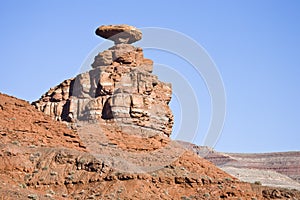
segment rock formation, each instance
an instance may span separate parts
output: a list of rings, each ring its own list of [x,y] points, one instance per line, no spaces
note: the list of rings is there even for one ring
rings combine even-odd
[[[136,28],[132,26],[126,25],[103,25],[96,29],[96,34],[101,37],[111,40],[115,42],[115,44],[124,43],[130,44],[135,42],[141,39],[142,37],[142,32]]]
[[[80,74],[74,78],[65,81],[53,88],[52,88],[37,101],[33,103],[36,108],[56,120],[69,122],[82,121],[98,121],[103,122],[112,121],[116,122],[119,126],[130,127],[130,131],[141,132],[146,129],[154,135],[158,134],[168,136],[171,134],[173,122],[173,116],[168,104],[170,102],[172,93],[171,84],[164,83],[158,80],[157,76],[152,74],[153,64],[152,60],[144,58],[142,49],[128,44],[141,39],[141,32],[137,29],[131,26],[123,25],[115,26],[101,26],[95,32],[102,37],[115,41],[116,45],[96,55],[90,71]]]
[[[241,182],[191,151],[185,149],[167,137],[171,132],[173,118],[168,104],[172,93],[170,85],[159,81],[156,76],[152,75],[152,61],[144,58],[141,49],[128,44],[133,41],[130,36],[124,36],[121,40],[117,40],[116,45],[96,56],[91,70],[66,81],[51,89],[32,105],[27,102],[0,93],[0,199],[171,199],[262,199],[279,198],[300,199],[300,192],[283,189],[265,187]],[[119,171],[109,157],[120,157],[120,161],[128,160],[137,154],[136,164],[143,167],[147,165],[152,171]],[[175,151],[181,153],[174,159],[168,159],[173,156]],[[151,169],[157,162],[161,167]],[[65,124],[73,126],[68,128]]]

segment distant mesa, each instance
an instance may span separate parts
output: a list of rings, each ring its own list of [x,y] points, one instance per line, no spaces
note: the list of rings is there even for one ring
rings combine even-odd
[[[122,24],[124,25],[103,25],[97,28],[95,33],[99,36],[104,38],[107,39],[114,41],[115,44],[119,44],[123,43],[126,44],[130,44],[135,42],[141,40],[142,36],[142,32],[138,29],[135,27],[128,25]]]

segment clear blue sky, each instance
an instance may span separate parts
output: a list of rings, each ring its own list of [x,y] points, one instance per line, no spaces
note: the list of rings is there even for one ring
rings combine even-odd
[[[222,135],[215,147],[218,151],[247,152],[256,152],[300,150],[300,16],[300,1],[295,1],[191,1],[134,1],[66,0],[62,1],[56,0],[47,1],[30,0],[24,1],[12,0],[2,1],[0,3],[0,25],[1,55],[0,91],[30,101],[37,99],[51,87],[56,85],[65,79],[75,76],[79,71],[82,63],[91,50],[104,40],[94,35],[95,28],[103,24],[129,24],[138,27],[160,27],[172,29],[183,33],[191,37],[206,49],[218,67],[224,83],[227,99],[227,114]],[[156,62],[179,68],[185,65],[169,56],[149,51],[144,54]],[[199,114],[206,115],[206,108],[203,104]],[[209,101],[203,97],[204,103]],[[201,143],[199,138],[195,143]]]

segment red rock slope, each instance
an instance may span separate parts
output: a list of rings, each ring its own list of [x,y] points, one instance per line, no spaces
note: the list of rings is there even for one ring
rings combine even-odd
[[[0,93],[0,195],[0,199],[128,199],[245,199],[269,199],[273,196],[290,197],[295,199],[300,197],[299,193],[283,190],[278,190],[256,186],[240,182],[216,167],[212,164],[189,151],[184,151],[178,159],[158,170],[147,173],[132,173],[116,171],[106,160],[97,159],[87,151],[76,132],[67,128],[64,124],[54,121],[44,114],[26,102]]]

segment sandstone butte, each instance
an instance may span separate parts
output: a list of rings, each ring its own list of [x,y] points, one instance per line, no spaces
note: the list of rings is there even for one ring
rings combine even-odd
[[[130,44],[139,39],[138,35],[132,40],[130,35],[118,40],[115,45],[95,56],[92,69],[73,78],[64,81],[60,84],[52,88],[30,106],[28,102],[0,93],[0,199],[7,199],[243,199],[247,200],[262,199],[300,199],[300,191],[268,187],[242,182],[220,169],[213,164],[169,138],[173,123],[173,116],[168,104],[171,98],[172,91],[171,84],[161,82],[152,72],[153,62],[143,57],[143,50]],[[122,25],[124,32],[140,31],[130,26]],[[118,165],[116,157],[126,160],[132,165]],[[107,31],[115,35],[114,26],[108,26]],[[131,160],[133,154],[139,159]],[[120,31],[120,26],[116,26],[116,30]],[[160,166],[152,169],[151,166]],[[135,168],[130,166],[140,166]]]

